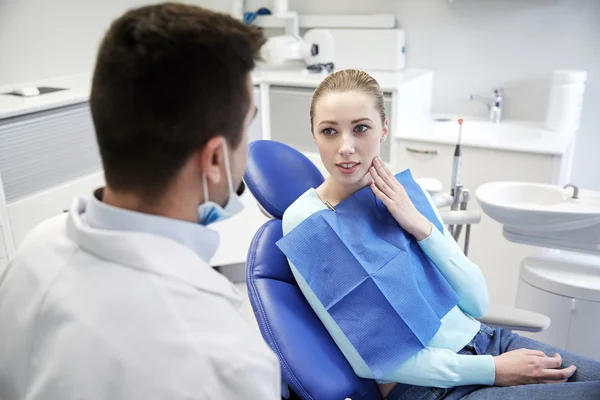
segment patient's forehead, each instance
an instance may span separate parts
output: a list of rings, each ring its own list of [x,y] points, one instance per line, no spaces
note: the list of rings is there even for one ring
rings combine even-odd
[[[369,118],[374,121],[378,115],[375,105],[375,101],[372,96],[366,93],[358,91],[350,91],[348,92],[329,92],[322,96],[318,101],[315,108],[315,121],[318,125],[322,120],[333,120],[339,122],[347,120],[353,120],[359,118]]]

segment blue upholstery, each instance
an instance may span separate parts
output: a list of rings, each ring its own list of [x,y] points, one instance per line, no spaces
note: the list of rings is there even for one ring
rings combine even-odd
[[[247,261],[247,284],[250,301],[263,338],[277,355],[280,361],[283,381],[302,399],[328,400],[333,399],[373,400],[381,398],[375,381],[358,378],[306,300],[297,285],[284,255],[275,244],[282,236],[281,218],[285,210],[292,202],[309,188],[318,186],[324,181],[321,173],[307,157],[286,145],[272,141],[257,141],[250,144],[248,166],[244,177],[247,187],[265,210],[275,217],[263,225],[256,234],[251,244]]]
[[[244,177],[246,184],[263,209],[275,218],[281,219],[286,209],[302,194],[311,187],[316,188],[324,181],[322,174],[312,162],[300,152],[282,143],[268,140],[258,140],[250,143],[247,167]]]

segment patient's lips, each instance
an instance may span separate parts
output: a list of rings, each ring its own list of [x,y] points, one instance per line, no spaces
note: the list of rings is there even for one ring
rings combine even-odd
[[[346,161],[346,162],[337,163],[336,166],[341,173],[344,174],[351,174],[356,171],[357,168],[360,163],[350,161]]]

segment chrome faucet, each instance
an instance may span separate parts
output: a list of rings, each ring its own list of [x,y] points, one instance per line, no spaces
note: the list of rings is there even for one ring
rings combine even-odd
[[[578,199],[579,197],[579,187],[573,184],[565,184],[567,185],[563,186],[564,189],[571,188],[573,189],[573,193],[572,198],[574,199]]]
[[[495,88],[494,91],[494,97],[490,99],[490,98],[483,97],[478,95],[470,94],[470,101],[476,100],[484,103],[488,107],[489,111],[489,120],[494,123],[499,123],[501,119],[502,113],[503,92],[503,88]]]

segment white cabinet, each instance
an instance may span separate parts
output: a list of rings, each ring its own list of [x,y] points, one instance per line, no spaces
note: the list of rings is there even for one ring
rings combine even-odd
[[[4,268],[7,265],[9,257],[8,241],[4,234],[3,230],[6,228],[5,224],[7,223],[2,220],[2,210],[0,210],[0,276]],[[4,207],[0,203],[0,208]]]
[[[507,180],[546,183],[556,183],[562,157],[548,155],[463,146],[462,145],[462,163],[460,171],[460,181],[472,194],[468,207],[472,209],[479,209],[475,195],[476,188],[487,182]],[[480,267],[486,278],[491,301],[496,304],[514,306],[516,295],[520,264],[523,258],[537,253],[539,249],[529,246],[509,242],[502,236],[502,226],[482,213],[481,222],[472,226],[469,250],[469,258]],[[399,171],[410,168],[414,177],[433,177],[441,181],[446,191],[450,190],[454,145],[433,143],[423,141],[394,138],[397,154],[395,170]]]
[[[0,275],[1,275],[4,268],[8,263],[8,259],[9,259],[4,236],[2,232],[2,228],[0,225]]]
[[[256,86],[253,89],[254,102],[259,111],[257,113],[255,118],[250,125],[247,132],[248,136],[248,141],[249,143],[253,141],[262,139],[262,124],[260,108],[261,108],[260,97],[260,88]]]
[[[11,227],[3,233],[10,235],[9,242],[17,246],[29,230],[39,223],[48,218],[61,213],[72,205],[75,196],[87,194],[103,183],[102,168],[88,101],[67,106],[7,118],[0,120],[0,166],[1,184],[6,199],[0,198],[0,222],[5,219]]]
[[[4,235],[2,230],[3,226],[1,224],[2,221],[0,221],[0,260],[7,258],[8,258],[8,251]]]
[[[551,320],[551,324],[549,328],[543,331],[536,333],[519,332],[519,334],[560,348],[567,349],[567,345],[569,341],[569,333],[572,310],[573,299],[538,289],[520,279],[518,286],[518,294],[516,303],[519,308],[524,306],[528,309],[542,314],[548,316]]]
[[[600,302],[571,298],[537,288],[521,280],[519,284],[519,290],[517,300],[517,306],[522,307],[547,315],[552,321],[551,325],[547,330],[537,333],[519,333],[524,336],[600,361],[600,344],[596,332],[600,331]]]
[[[7,204],[13,202],[41,191],[70,181],[94,172],[101,170],[101,163],[89,106],[87,102],[13,117],[0,120],[0,170]]]
[[[596,360],[600,360],[600,346],[597,333],[600,331],[600,303],[598,302],[576,299],[573,302],[573,312],[569,330],[569,336],[566,349],[575,353],[583,355]]]
[[[310,128],[310,105],[314,88],[293,87],[279,86],[271,86],[269,90],[269,98],[271,123],[271,139],[277,141],[287,144],[301,151],[314,153],[318,153]],[[389,119],[390,128],[390,132],[393,132],[394,124],[392,113],[392,97],[391,93],[384,93],[384,105],[386,113]],[[386,161],[390,161],[391,145],[391,140],[386,140],[383,145],[381,157]]]

